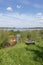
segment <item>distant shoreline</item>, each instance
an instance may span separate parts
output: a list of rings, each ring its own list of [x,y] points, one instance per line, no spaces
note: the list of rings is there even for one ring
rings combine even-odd
[[[21,28],[9,27],[0,27],[0,30],[5,30],[3,29],[8,30],[41,30],[42,29],[43,31],[43,27],[35,27],[25,28]]]

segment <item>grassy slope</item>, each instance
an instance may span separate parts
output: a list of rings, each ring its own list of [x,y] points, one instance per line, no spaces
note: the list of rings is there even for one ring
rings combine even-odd
[[[34,45],[28,45],[28,46],[23,43],[18,44],[10,48],[2,49],[0,51],[0,65],[43,65],[43,42],[41,43],[37,42],[39,43],[37,43]]]

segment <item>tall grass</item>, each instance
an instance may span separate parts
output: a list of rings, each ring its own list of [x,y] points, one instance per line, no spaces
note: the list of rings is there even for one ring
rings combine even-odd
[[[21,42],[25,42],[25,41],[27,38],[32,40],[39,41],[37,42],[42,41],[43,41],[43,30],[30,30],[32,31],[28,30],[24,31],[20,31],[8,30],[10,31],[6,30],[0,30],[0,48],[5,46],[5,45],[9,44],[9,40],[8,42],[9,38],[8,39],[9,35],[12,35],[17,36],[15,35],[20,34],[20,38],[19,41]]]

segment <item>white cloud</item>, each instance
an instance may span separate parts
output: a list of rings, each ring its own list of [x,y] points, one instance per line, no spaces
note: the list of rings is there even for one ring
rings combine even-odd
[[[20,7],[21,9],[21,5],[17,5],[18,10]]]
[[[9,11],[13,11],[12,7],[7,7],[6,10]]]
[[[43,14],[40,12],[35,15],[41,16]]]
[[[36,26],[38,27],[39,26],[43,27],[43,14],[41,16],[39,15],[39,16],[37,14],[31,15],[29,14],[29,15],[26,15],[26,14],[19,14],[20,13],[0,14],[0,26],[4,26],[4,27],[36,27]],[[40,16],[40,17],[39,17]]]

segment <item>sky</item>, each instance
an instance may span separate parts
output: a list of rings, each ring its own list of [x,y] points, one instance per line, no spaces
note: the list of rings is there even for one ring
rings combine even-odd
[[[17,27],[15,28],[21,27],[19,28],[26,27],[43,27],[43,0],[0,0],[0,27]]]

